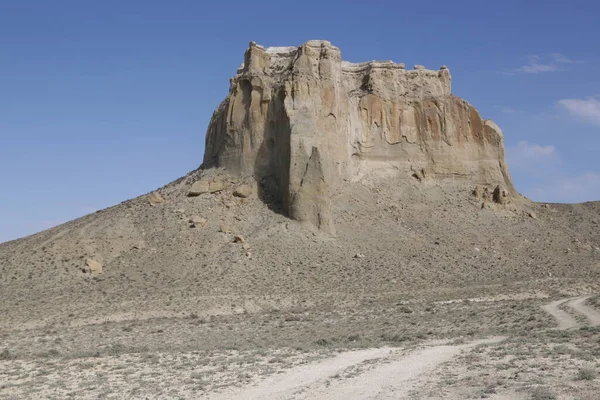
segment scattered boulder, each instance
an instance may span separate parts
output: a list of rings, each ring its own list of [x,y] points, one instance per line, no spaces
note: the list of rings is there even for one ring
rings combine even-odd
[[[165,199],[157,192],[152,192],[148,197],[149,204],[153,206],[165,203]]]
[[[365,255],[361,253],[356,253],[354,256],[355,259],[361,259],[365,257]]]
[[[471,194],[476,199],[488,200],[490,197],[490,192],[488,188],[486,187],[481,186],[477,185]]]
[[[85,265],[82,269],[82,272],[86,273],[97,274],[101,274],[103,271],[102,265],[98,262],[92,259],[87,259]]]
[[[500,185],[497,185],[495,189],[492,196],[494,202],[498,204],[503,205],[509,203],[509,195],[507,190]]]
[[[206,226],[208,222],[206,219],[198,216],[193,216],[189,219],[190,227],[193,228],[202,228]]]
[[[205,180],[199,180],[194,183],[191,187],[188,193],[188,196],[193,197],[209,192],[209,182]]]
[[[213,181],[209,182],[209,191],[210,193],[214,193],[219,192],[225,189],[225,185],[222,180],[218,179],[220,178],[215,178]]]
[[[224,234],[229,234],[233,232],[232,226],[231,228],[230,226],[223,224],[221,224],[219,228],[219,232],[226,233]]]
[[[235,235],[233,240],[235,244],[236,243],[245,243],[245,240],[243,236],[239,235]]]
[[[533,212],[529,211],[527,215],[531,218],[533,219],[537,219],[537,215]]]
[[[198,196],[205,193],[214,193],[219,192],[225,189],[225,185],[223,181],[218,177],[208,179],[210,178],[203,178],[193,183],[188,193],[188,197],[193,197]]]
[[[246,198],[252,195],[253,191],[253,189],[251,185],[246,184],[242,184],[236,188],[233,194],[235,197]]]
[[[417,180],[421,182],[422,181],[425,179],[425,172],[422,168],[421,170],[417,170],[413,171],[413,175],[412,176],[417,179]]]

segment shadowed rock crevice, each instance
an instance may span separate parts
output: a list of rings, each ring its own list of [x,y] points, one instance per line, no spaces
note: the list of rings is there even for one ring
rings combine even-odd
[[[287,215],[289,200],[288,196],[290,155],[290,127],[289,120],[283,106],[285,95],[284,88],[280,88],[269,102],[266,113],[266,121],[261,143],[254,164],[254,177],[258,183],[258,197],[273,211]]]

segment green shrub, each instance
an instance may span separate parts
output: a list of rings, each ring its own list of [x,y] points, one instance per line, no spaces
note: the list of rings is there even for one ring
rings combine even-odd
[[[586,380],[590,381],[595,379],[597,375],[597,374],[596,370],[592,367],[583,367],[585,368],[580,368],[577,375],[577,379],[580,380]]]
[[[0,360],[10,360],[14,358],[13,356],[8,349],[4,349],[4,350],[0,352]]]
[[[556,400],[557,398],[556,394],[553,393],[550,389],[546,387],[540,386],[541,387],[536,387],[532,392],[531,400]]]

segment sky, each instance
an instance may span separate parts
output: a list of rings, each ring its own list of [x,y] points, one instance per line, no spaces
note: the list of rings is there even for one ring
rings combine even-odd
[[[548,202],[580,202],[600,199],[600,5],[599,1],[507,0],[496,2],[463,0],[412,2],[366,0],[330,1],[268,1],[116,0],[90,1],[0,0],[0,242],[16,239],[149,192],[198,167],[203,160],[205,131],[213,111],[227,94],[230,82],[251,40],[266,46],[295,46],[312,39],[327,39],[340,48],[347,61],[389,60],[436,69],[447,64],[453,77],[453,92],[476,106],[484,118],[492,119],[503,128],[509,166],[518,190],[532,200]]]

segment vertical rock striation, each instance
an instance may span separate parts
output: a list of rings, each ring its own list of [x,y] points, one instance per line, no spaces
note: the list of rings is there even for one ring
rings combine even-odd
[[[445,65],[435,72],[416,65],[414,70],[406,70],[404,65],[389,61],[356,63],[342,61],[339,49],[326,41],[310,41],[298,47],[278,47],[266,48],[252,42],[245,55],[245,61],[231,81],[229,94],[215,112],[208,128],[203,168],[221,167],[238,176],[255,178],[280,201],[291,218],[310,222],[327,231],[334,232],[334,226],[330,213],[330,191],[343,182],[388,175],[393,171],[396,176],[427,176],[440,179],[449,177],[467,180],[475,184],[502,185],[511,193],[515,193],[505,161],[502,131],[494,122],[481,118],[477,110],[467,102],[451,94],[451,75]]]

